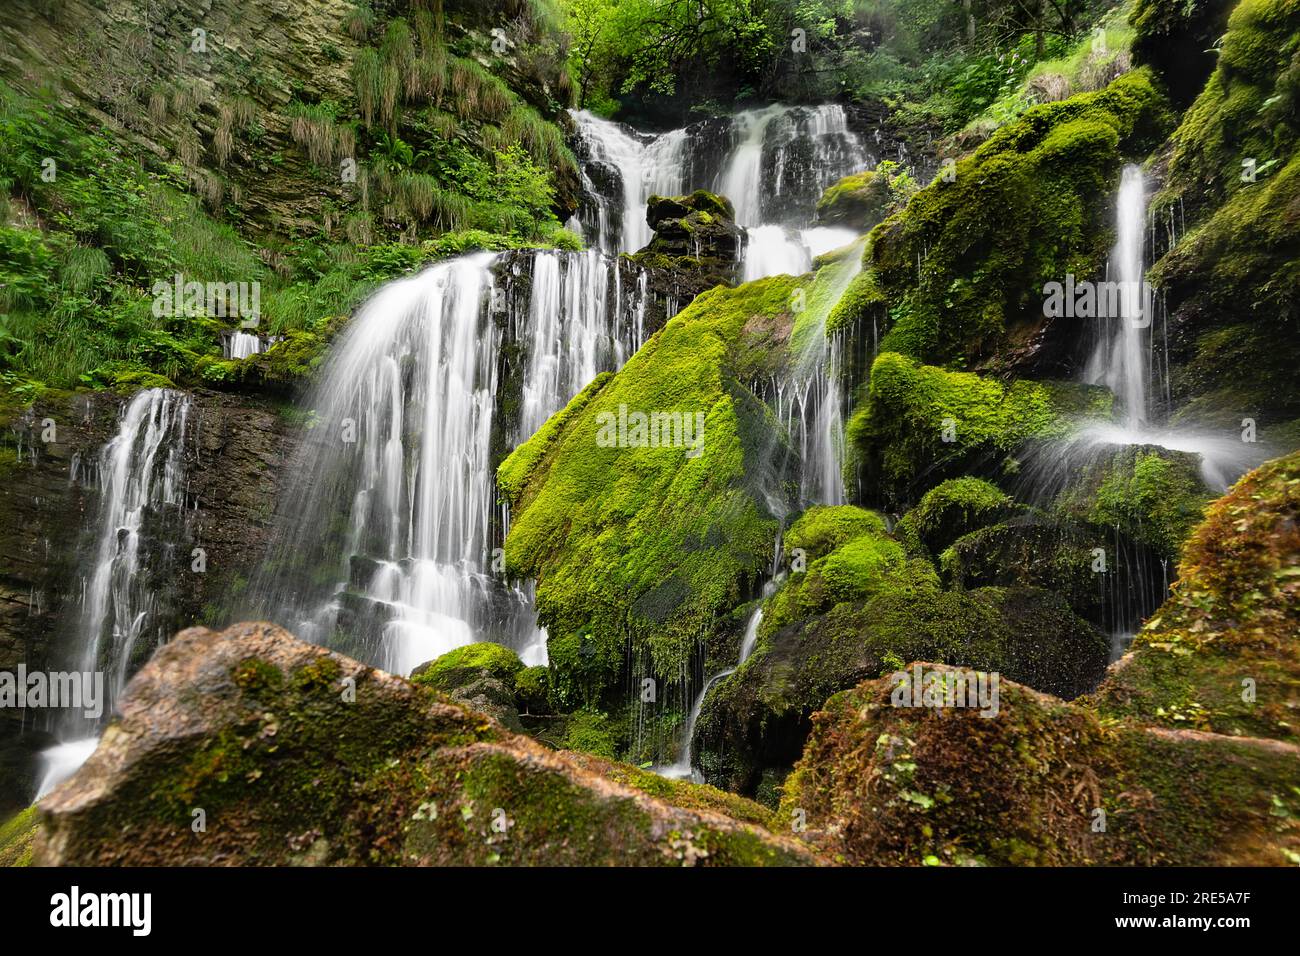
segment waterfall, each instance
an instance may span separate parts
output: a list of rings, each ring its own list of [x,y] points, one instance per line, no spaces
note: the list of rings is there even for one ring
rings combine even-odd
[[[243,359],[256,354],[260,354],[263,350],[263,344],[261,339],[258,335],[240,331],[232,332],[226,339],[225,344],[226,353],[225,357],[229,359]]]
[[[696,782],[703,782],[703,776],[696,771],[693,765],[693,743],[696,726],[709,692],[716,684],[733,674],[748,660],[756,646],[758,633],[763,617],[762,605],[775,591],[779,581],[774,578],[765,584],[757,607],[748,619],[741,643],[736,665],[716,673],[710,677],[692,703],[683,732],[679,757],[673,764],[654,768],[654,772],[666,777],[677,779],[690,779]]]
[[[165,572],[174,557],[176,536],[164,532],[168,517],[183,519],[185,503],[184,449],[191,410],[190,397],[167,389],[148,389],[137,393],[124,409],[117,435],[104,446],[98,457],[100,501],[88,577],[83,582],[81,607],[69,661],[72,671],[102,674],[104,696],[102,713],[108,716],[140,656],[169,637],[153,575]],[[94,748],[100,721],[86,716],[83,710],[69,708],[58,711],[53,730],[62,742],[41,755],[46,769],[38,790],[38,799],[77,769]]]
[[[745,281],[782,273],[801,274],[809,270],[816,256],[854,240],[856,233],[846,229],[811,226],[816,202],[824,189],[843,176],[875,165],[861,137],[850,129],[846,109],[837,103],[810,107],[777,105],[739,113],[727,120],[708,120],[654,137],[580,111],[573,114],[578,129],[579,155],[586,158],[583,173],[587,204],[580,216],[589,241],[607,253],[636,252],[652,237],[645,219],[645,207],[650,195],[675,195],[702,188],[727,196],[735,207],[737,223],[750,232],[742,276]]]
[[[254,602],[302,636],[399,674],[459,646],[485,639],[512,646],[528,664],[546,663],[545,632],[536,626],[531,589],[502,580],[497,552],[508,519],[495,500],[495,453],[524,440],[601,371],[615,368],[642,343],[645,286],[622,289],[617,263],[594,251],[473,255],[441,263],[386,285],[361,307],[342,336],[306,404],[316,416],[282,500],[283,533],[255,586]],[[498,406],[499,396],[518,388],[518,419],[511,424]]]
[[[1115,325],[1108,338],[1102,337],[1085,373],[1093,384],[1105,384],[1119,400],[1124,412],[1126,425],[1134,429],[1147,423],[1150,385],[1152,301],[1145,280],[1145,237],[1147,214],[1146,184],[1141,169],[1133,164],[1124,168],[1117,198],[1117,241],[1111,253],[1107,268],[1107,281],[1118,282],[1120,315],[1110,319]]]

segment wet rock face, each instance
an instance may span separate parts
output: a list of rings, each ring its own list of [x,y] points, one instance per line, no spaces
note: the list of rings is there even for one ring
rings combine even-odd
[[[680,308],[706,290],[720,284],[735,285],[746,241],[746,232],[736,225],[734,209],[729,199],[700,190],[688,196],[666,197],[652,196],[647,205],[647,221],[656,234],[647,247],[625,258],[645,270],[653,300],[674,302]]]
[[[76,775],[44,800],[34,860],[52,865],[367,864],[791,864],[819,862],[802,844],[706,809],[684,809],[602,776],[430,690],[303,642],[269,624],[240,624],[220,633],[195,628],[178,634],[136,675],[98,749]]]
[[[98,460],[102,447],[116,435],[125,398],[107,393],[80,393],[50,398],[10,413],[0,437],[6,479],[0,484],[0,669],[11,670],[24,662],[29,670],[66,669],[78,643],[83,581],[93,563],[101,502]],[[141,529],[141,578],[153,598],[145,633],[132,652],[132,670],[147,660],[159,637],[217,613],[221,603],[237,591],[262,550],[283,456],[291,440],[281,418],[268,406],[252,400],[205,392],[194,394],[184,445],[185,507],[163,507],[145,516]],[[25,806],[34,788],[37,751],[50,741],[30,715],[9,708],[0,712],[0,763],[11,769],[0,777],[0,811]]]

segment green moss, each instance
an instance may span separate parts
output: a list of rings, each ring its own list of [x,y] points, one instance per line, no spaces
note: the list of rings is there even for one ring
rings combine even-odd
[[[974,469],[991,459],[1004,469],[1011,466],[1006,457],[1027,439],[1059,437],[1069,432],[1077,418],[1101,414],[1110,402],[1105,390],[1077,384],[1018,380],[1007,386],[992,378],[922,365],[897,353],[883,352],[876,358],[864,395],[846,430],[852,453],[849,466],[862,468],[868,487],[878,487],[885,498],[906,498],[918,482]]]
[[[1016,329],[1042,325],[1042,288],[1047,281],[1061,281],[1067,273],[1089,277],[1099,270],[1110,242],[1110,199],[1123,158],[1140,156],[1161,137],[1169,118],[1147,72],[1139,71],[1120,77],[1103,90],[1032,108],[996,133],[972,155],[958,162],[952,182],[941,177],[914,196],[905,209],[875,228],[864,264],[889,306],[891,326],[881,346],[937,365],[994,358]]]
[[[977,528],[997,522],[1009,516],[1014,506],[1011,498],[993,484],[970,476],[944,481],[923,496],[916,507],[903,516],[894,532],[913,553],[939,554],[953,542]]]
[[[1116,527],[1166,557],[1177,559],[1183,542],[1201,518],[1209,497],[1192,461],[1152,451],[1131,456],[1120,452],[1098,490],[1088,517],[1093,524]]]
[[[446,691],[453,690],[464,685],[467,678],[484,670],[512,686],[516,675],[523,670],[524,665],[515,652],[509,648],[487,641],[479,641],[447,652],[431,662],[419,666],[412,672],[411,679],[414,683]]]
[[[33,805],[19,812],[0,825],[0,867],[21,867],[30,865],[32,858],[32,844],[40,826],[36,807]]]
[[[1300,47],[1300,12],[1287,0],[1243,0],[1233,8],[1218,56],[1217,68],[1173,135],[1173,150],[1169,170],[1170,187],[1164,198],[1181,197],[1190,209],[1216,205],[1235,193],[1256,188],[1242,179],[1242,161],[1253,158],[1260,179],[1267,166],[1289,159],[1297,140],[1298,125],[1294,112],[1295,98],[1300,91],[1300,77],[1293,60]]]
[[[611,759],[616,756],[616,742],[610,727],[609,716],[599,711],[583,709],[569,715],[566,724],[564,742],[565,748]]]
[[[818,221],[844,225],[864,230],[871,228],[907,202],[917,189],[916,182],[896,163],[887,160],[882,162],[874,169],[845,176],[825,190],[815,206]]]
[[[929,709],[892,706],[893,680],[885,677],[832,697],[818,716],[805,755],[786,782],[780,814],[802,810],[812,839],[844,862],[862,865],[1026,865],[1281,864],[1300,846],[1300,828],[1293,819],[1300,803],[1293,786],[1297,763],[1294,753],[1247,739],[1156,732],[1130,723],[1099,720],[1088,708],[1045,697],[1004,679],[1000,684],[998,716],[987,720],[970,708],[950,710],[940,720]]]
[[[1294,715],[1295,702],[1300,699],[1300,650],[1294,637],[1300,630],[1297,595],[1300,582],[1300,455],[1293,454],[1269,463],[1244,477],[1226,496],[1210,506],[1203,521],[1186,544],[1171,598],[1145,625],[1133,642],[1131,655],[1111,673],[1096,695],[1098,705],[1106,714],[1128,716],[1174,728],[1188,727],[1228,734],[1247,734],[1296,742],[1300,737]]]
[[[853,506],[816,506],[808,509],[795,521],[785,533],[784,544],[787,554],[797,548],[803,550],[810,560],[816,560],[854,539],[867,534],[883,534],[885,530],[884,520],[875,512]]]
[[[770,556],[776,525],[759,501],[772,466],[764,452],[771,434],[765,411],[744,385],[761,355],[747,345],[749,335],[763,335],[772,322],[790,323],[790,298],[803,281],[779,276],[733,289],[714,288],[669,322],[612,378],[589,390],[554,423],[515,451],[499,468],[499,482],[516,504],[505,548],[510,573],[538,578],[538,615],[550,634],[553,692],[570,703],[616,685],[626,652],[647,650],[659,674],[680,674],[697,642],[723,610],[740,603]],[[616,447],[607,428],[626,412],[704,414],[703,442],[698,451],[681,447]]]
[[[1132,47],[1134,59],[1138,64],[1150,65],[1161,78],[1175,103],[1181,106],[1191,102],[1200,91],[1215,67],[1217,59],[1215,46],[1224,33],[1229,13],[1236,4],[1235,0],[1203,0],[1191,4],[1184,0],[1136,0],[1130,19],[1135,31]]]
[[[549,684],[549,672],[547,666],[534,666],[525,668],[516,673],[514,690],[517,703],[521,712],[546,712],[548,708]]]

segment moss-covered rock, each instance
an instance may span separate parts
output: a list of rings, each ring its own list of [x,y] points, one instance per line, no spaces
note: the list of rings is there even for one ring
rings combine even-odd
[[[1080,464],[1068,487],[1059,494],[1053,505],[1057,512],[1098,527],[1114,529],[1166,559],[1176,561],[1184,541],[1199,522],[1212,495],[1201,478],[1197,456],[1154,446],[1130,445],[1107,450]]]
[[[845,176],[827,188],[817,202],[816,217],[819,222],[845,226],[864,231],[873,227],[906,203],[917,190],[916,182],[896,163],[886,160],[873,169]]]
[[[1108,414],[1112,397],[1105,390],[1076,383],[1018,380],[1006,385],[996,379],[924,365],[899,353],[883,352],[876,359],[847,432],[850,449],[848,468],[858,470],[859,487],[871,488],[886,503],[908,502],[944,478],[970,473],[1000,477],[1017,466],[1010,454],[1027,439],[1044,439],[1066,435],[1080,419]]]
[[[736,282],[747,233],[736,224],[731,200],[699,189],[690,195],[669,197],[650,196],[645,217],[655,235],[645,248],[626,257],[651,272],[651,280],[660,285],[664,274],[671,280],[671,293],[679,297],[691,297],[717,284],[731,284]]]
[[[785,784],[779,816],[806,824],[805,835],[842,862],[867,865],[1285,864],[1300,846],[1299,799],[1292,786],[1300,765],[1300,751],[1270,742],[1104,722],[1086,707],[1065,703],[1004,679],[999,682],[997,715],[985,718],[977,708],[894,706],[895,679],[892,674],[832,697],[818,716],[805,754]],[[921,665],[924,673],[947,673],[943,665]]]
[[[809,281],[778,276],[732,289],[714,288],[675,317],[614,375],[586,391],[500,466],[499,484],[512,506],[512,524],[504,548],[510,573],[537,578],[538,619],[548,629],[552,696],[566,709],[599,702],[602,695],[620,689],[629,654],[648,654],[653,673],[681,675],[700,637],[708,635],[717,617],[753,593],[770,560],[777,526],[765,503],[781,496],[770,414],[744,384],[781,367],[793,322],[792,296]],[[704,423],[689,445],[635,431],[637,415],[675,415],[680,422]]]
[[[509,681],[513,685],[514,679],[524,666],[517,654],[509,648],[490,642],[482,641],[454,649],[429,662],[417,666],[411,673],[413,683],[422,684],[445,692],[462,685],[467,678],[484,671],[496,678]]]
[[[0,825],[0,867],[10,867],[27,866],[31,864],[33,844],[39,828],[39,820],[36,807],[32,806],[12,816]]]
[[[377,864],[784,864],[817,862],[801,844],[707,809],[682,809],[571,762],[434,692],[293,638],[274,626],[245,623],[220,633],[192,628],[165,645],[132,681],[96,751],[77,773],[42,802],[34,860],[46,865]]]
[[[410,675],[414,683],[432,688],[477,711],[488,714],[510,729],[520,733],[524,729],[518,717],[519,705],[515,696],[515,680],[525,667],[513,650],[488,641],[482,641],[451,650],[433,661],[418,665]]]
[[[810,595],[826,595],[827,589],[817,581],[820,559],[804,575],[794,574],[769,603],[752,657],[731,676],[719,683],[706,699],[696,731],[697,761],[711,782],[747,793],[755,792],[765,771],[792,766],[807,734],[810,715],[833,693],[895,668],[906,660],[924,658],[998,671],[1044,689],[1073,696],[1095,687],[1106,666],[1108,645],[1098,630],[1073,614],[1060,596],[1033,587],[983,588],[945,592],[928,560],[901,561],[901,549],[894,565],[871,567],[842,599],[811,600]]]
[[[1048,281],[1064,281],[1065,275],[1095,276],[1111,242],[1111,197],[1123,160],[1140,157],[1166,133],[1169,122],[1162,98],[1145,70],[1122,75],[1104,89],[1029,109],[956,164],[954,176],[942,176],[913,197],[906,207],[874,229],[863,263],[886,306],[889,328],[881,347],[933,364],[963,363],[1003,369],[1034,365],[1051,367],[1062,355],[1040,356],[1047,346],[1074,342],[1077,327],[1051,329],[1044,316],[1042,289]]]
[[[1292,454],[1249,473],[1212,507],[1185,547],[1173,595],[1136,636],[1130,652],[1115,666],[1095,695],[1098,708],[1107,715],[1130,716],[1172,728],[1188,727],[1235,735],[1250,735],[1300,743],[1300,569],[1300,454]]]
[[[1279,428],[1300,418],[1300,397],[1292,386],[1293,370],[1300,362],[1300,339],[1294,333],[1300,316],[1292,290],[1300,283],[1300,118],[1300,10],[1286,0],[1242,0],[1232,11],[1212,75],[1174,133],[1164,188],[1151,202],[1157,214],[1186,231],[1148,274],[1166,301],[1171,395],[1176,423],[1237,433],[1249,418],[1258,428],[1260,441],[1276,441],[1275,453],[1297,447],[1295,427]]]
[[[1009,518],[1017,510],[1012,499],[997,486],[978,478],[968,476],[945,481],[925,493],[915,507],[904,515],[895,528],[895,533],[912,553],[938,555],[959,538],[977,529]]]

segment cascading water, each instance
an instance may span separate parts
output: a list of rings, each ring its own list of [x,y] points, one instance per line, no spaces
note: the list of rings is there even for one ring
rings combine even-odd
[[[741,273],[744,281],[782,273],[801,274],[810,270],[814,257],[852,241],[856,234],[848,229],[810,226],[820,192],[843,176],[875,165],[861,137],[850,129],[846,110],[836,103],[811,107],[772,106],[740,113],[726,121],[712,120],[653,137],[585,113],[575,113],[583,155],[589,158],[584,173],[588,204],[581,217],[590,242],[607,252],[636,252],[652,237],[643,213],[650,195],[674,195],[705,187],[732,200],[738,223],[750,233]]]
[[[85,581],[74,646],[69,661],[71,671],[103,674],[103,717],[109,715],[134,666],[145,652],[169,637],[159,619],[158,594],[148,574],[169,563],[178,536],[161,532],[168,520],[185,520],[185,444],[191,411],[190,397],[171,390],[151,389],[139,392],[125,407],[117,435],[104,446],[98,458],[100,501],[93,555]],[[94,749],[100,721],[75,708],[60,709],[52,730],[62,742],[42,755],[45,768],[38,790],[38,799],[77,769]]]
[[[1119,424],[1099,424],[1087,427],[1070,441],[1087,447],[1100,446],[1150,445],[1199,455],[1201,476],[1211,490],[1222,494],[1236,478],[1268,457],[1262,446],[1242,442],[1237,435],[1156,426],[1153,405],[1154,371],[1158,366],[1154,333],[1157,309],[1146,279],[1147,196],[1145,178],[1139,166],[1125,166],[1116,199],[1117,240],[1107,264],[1107,281],[1118,283],[1119,316],[1101,319],[1112,326],[1101,335],[1084,371],[1085,381],[1106,386],[1116,397],[1122,418]]]
[[[493,549],[505,528],[495,525],[494,446],[521,442],[602,370],[615,368],[641,344],[643,307],[638,289],[622,290],[616,263],[595,253],[478,254],[446,262],[383,287],[359,310],[323,371],[309,404],[318,420],[301,449],[296,477],[284,495],[284,533],[255,588],[255,602],[304,637],[334,647],[399,674],[455,648],[484,638],[512,646],[529,665],[546,661],[545,632],[537,627],[529,590],[507,584],[493,573]],[[506,342],[523,349],[518,421],[511,427],[498,412],[498,394],[506,386]],[[321,522],[321,514],[344,516],[333,522]]]
[[[1116,202],[1117,214],[1117,241],[1108,263],[1107,280],[1118,283],[1120,315],[1107,319],[1115,325],[1108,337],[1102,337],[1084,374],[1093,384],[1105,384],[1120,402],[1127,427],[1136,428],[1147,423],[1151,341],[1152,301],[1145,279],[1146,186],[1142,170],[1133,164],[1124,168]]]

